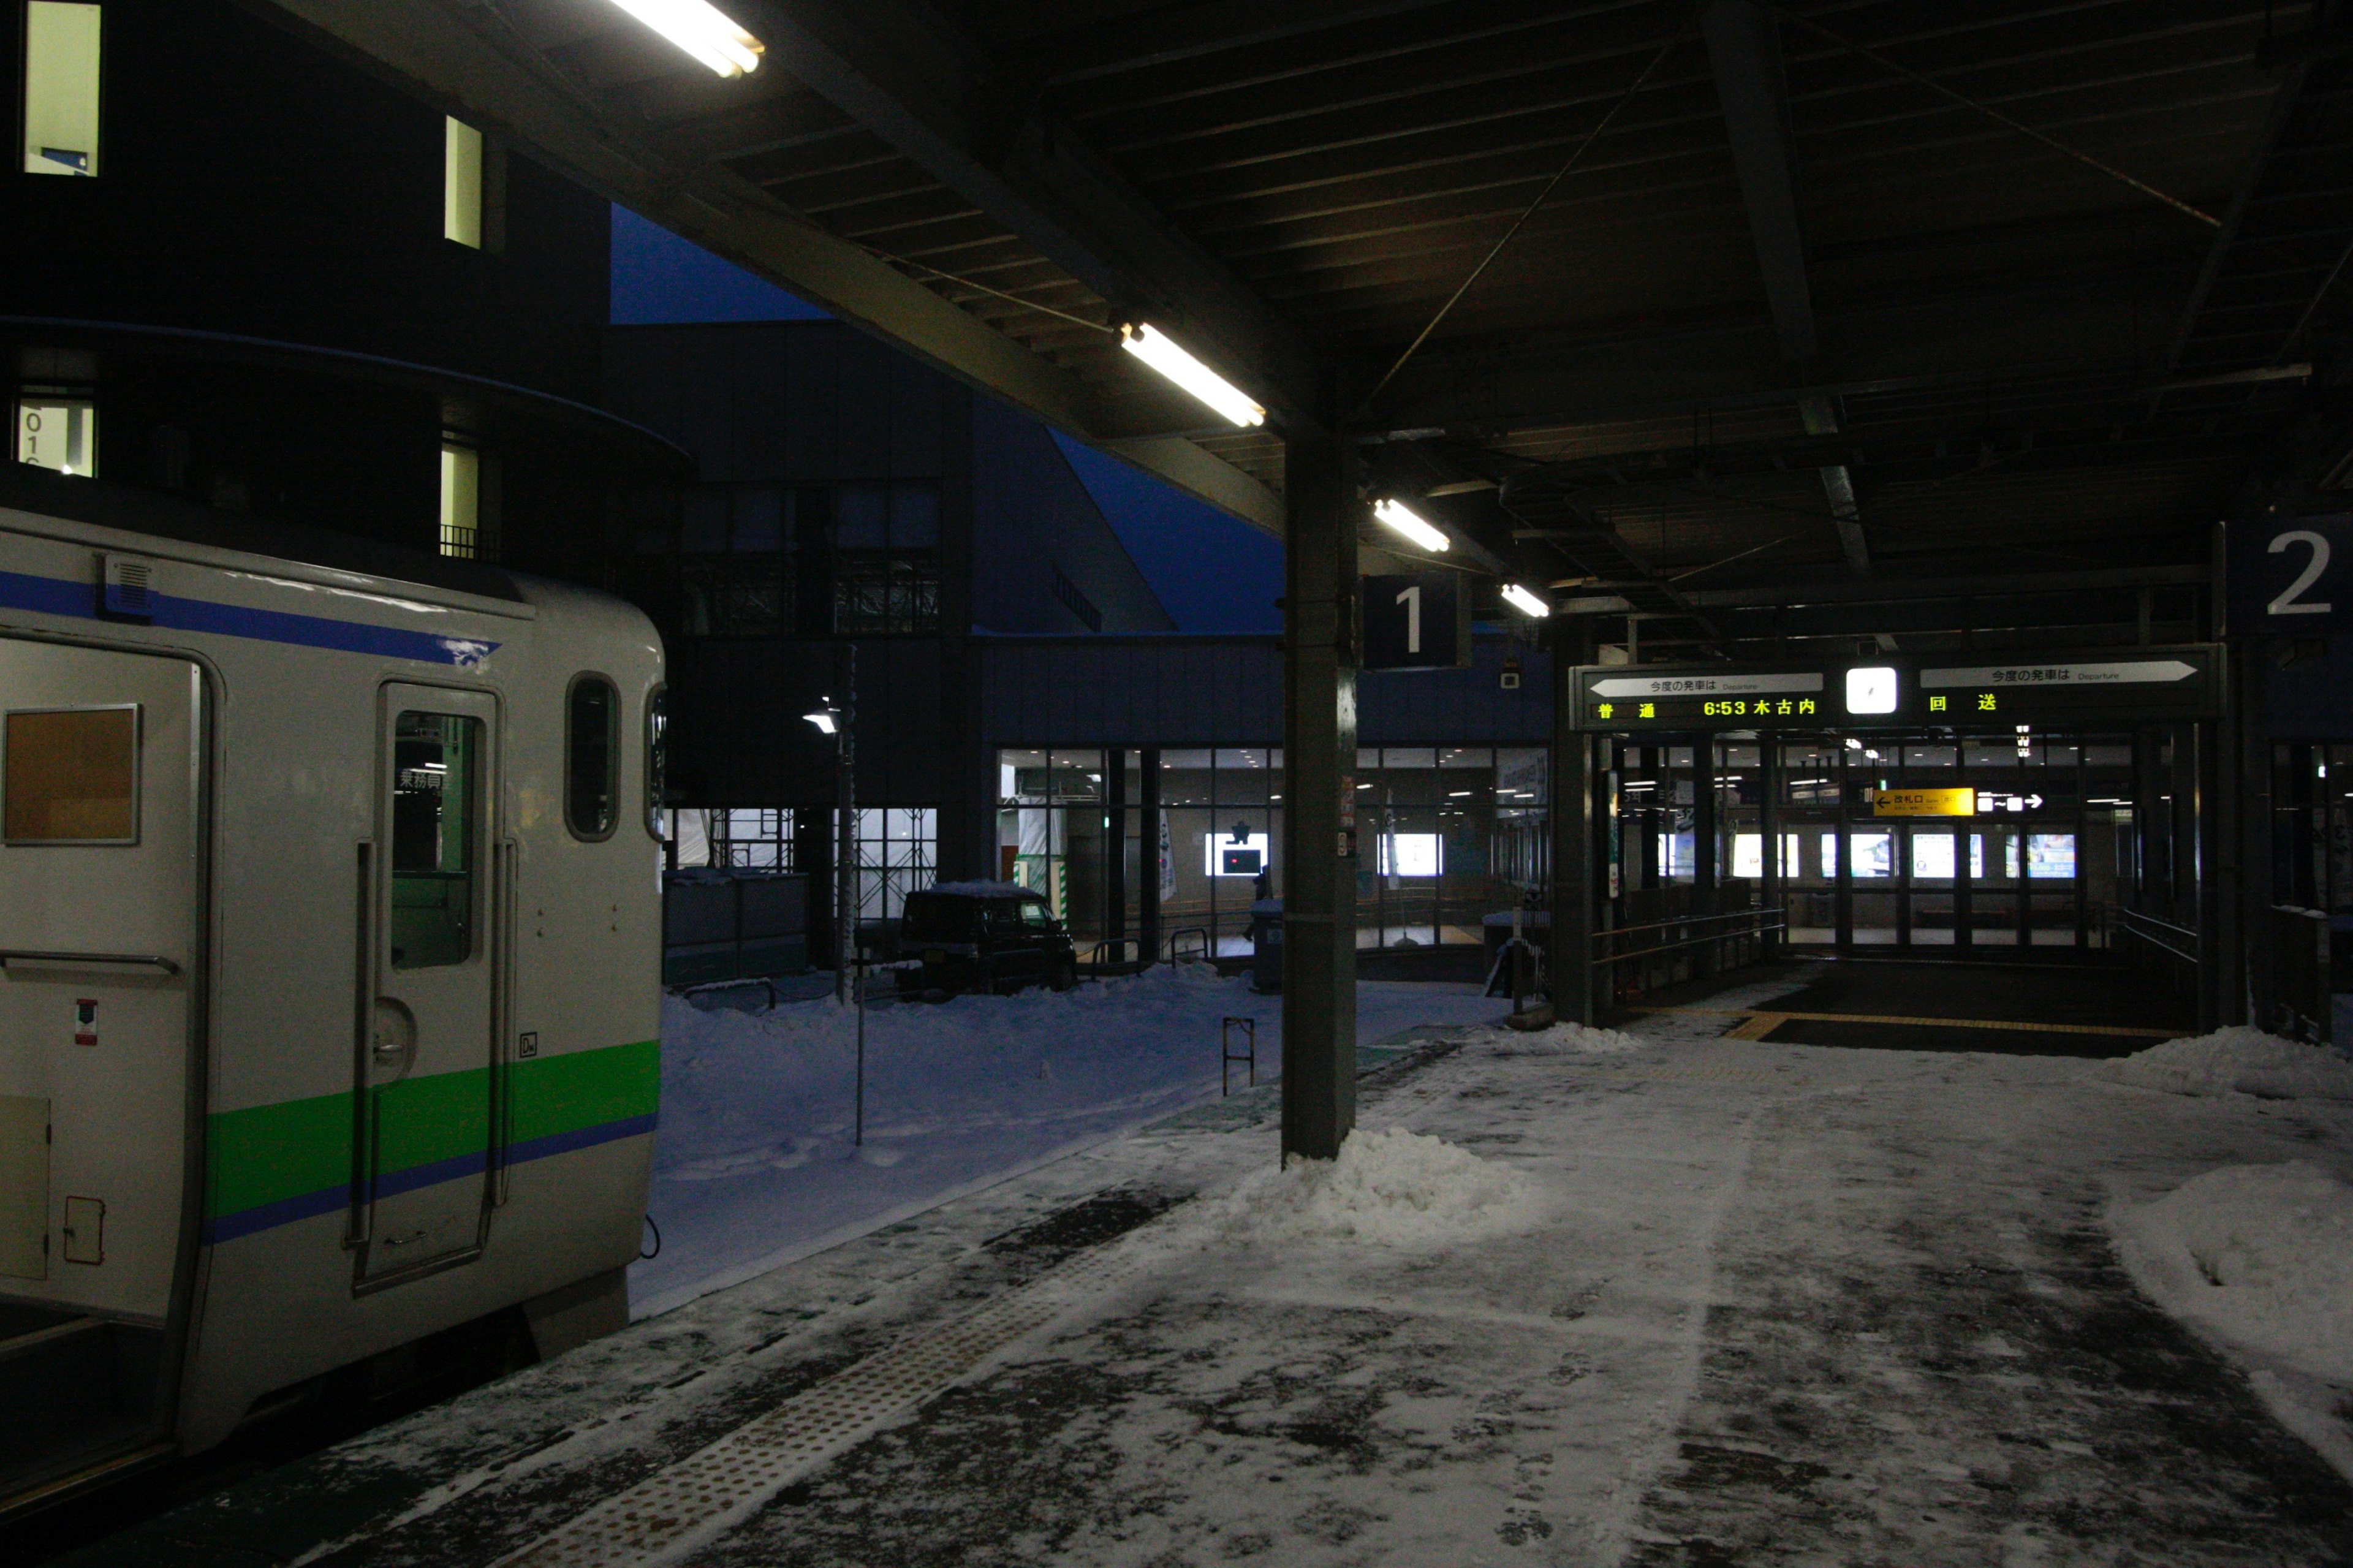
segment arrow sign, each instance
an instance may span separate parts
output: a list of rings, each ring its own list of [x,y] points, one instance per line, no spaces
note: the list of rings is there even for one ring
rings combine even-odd
[[[1684,696],[1732,696],[1791,692],[1818,692],[1824,689],[1825,679],[1820,671],[1796,672],[1736,673],[1724,675],[1621,676],[1589,678],[1588,689],[1593,697],[1604,699],[1650,698]]]
[[[2025,796],[2025,804],[2028,809],[2039,809],[2044,803],[2044,798],[2038,794]]]
[[[1919,679],[1922,688],[2142,685],[2176,683],[2198,676],[2198,668],[2177,658],[1922,669]]]

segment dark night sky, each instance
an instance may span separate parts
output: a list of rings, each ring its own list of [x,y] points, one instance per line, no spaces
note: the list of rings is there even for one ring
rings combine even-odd
[[[1279,542],[1058,432],[1060,448],[1182,631],[1275,633],[1282,619],[1272,602],[1282,593],[1282,563]],[[827,313],[617,205],[612,219],[612,320],[617,325],[824,319]]]

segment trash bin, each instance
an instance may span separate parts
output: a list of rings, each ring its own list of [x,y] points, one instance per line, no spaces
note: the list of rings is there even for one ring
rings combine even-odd
[[[1281,992],[1282,984],[1282,900],[1266,899],[1254,901],[1250,908],[1250,933],[1253,949],[1253,989],[1261,994]]]

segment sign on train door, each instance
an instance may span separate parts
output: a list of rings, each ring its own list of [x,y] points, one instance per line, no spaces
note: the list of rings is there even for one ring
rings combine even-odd
[[[201,962],[199,893],[202,677],[187,659],[0,637],[0,1295],[72,1311],[161,1323],[168,1314],[183,1225],[191,1039]]]
[[[470,1260],[485,1244],[494,1105],[493,1064],[503,934],[496,875],[499,787],[499,705],[491,694],[387,683],[379,702],[377,832],[369,847],[367,966],[357,1159],[359,1284],[382,1285]]]

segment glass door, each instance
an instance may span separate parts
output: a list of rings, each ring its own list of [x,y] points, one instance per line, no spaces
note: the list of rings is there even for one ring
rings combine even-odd
[[[1897,836],[1893,826],[1855,826],[1846,830],[1852,891],[1851,942],[1857,946],[1894,945],[1898,941],[1902,895],[1897,886]]]
[[[2021,903],[2024,884],[2021,864],[2022,835],[2017,827],[1989,825],[1971,830],[1968,871],[1970,889],[1968,930],[1972,946],[2010,947],[2020,945]]]
[[[1912,946],[1950,948],[1955,944],[1958,834],[1951,827],[1913,825],[1909,829],[1908,941]]]

